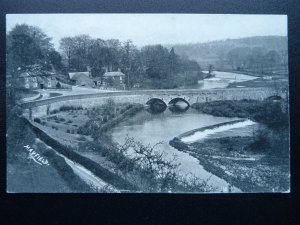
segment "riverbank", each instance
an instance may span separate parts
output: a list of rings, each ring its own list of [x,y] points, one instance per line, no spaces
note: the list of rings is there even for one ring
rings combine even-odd
[[[240,87],[249,88],[255,88],[262,87],[275,88],[279,89],[279,87],[283,87],[287,88],[288,86],[288,79],[287,77],[277,78],[279,77],[274,77],[270,80],[265,79],[261,77],[255,78],[257,79],[252,80],[237,82],[233,82],[228,85],[227,88],[242,88]]]
[[[65,106],[55,110],[49,110],[48,116],[44,118],[36,118],[27,125],[31,125],[34,132],[38,137],[55,151],[64,157],[68,165],[71,166],[75,173],[81,174],[82,169],[87,170],[121,192],[142,192],[146,193],[153,192],[210,192],[214,190],[205,180],[197,179],[192,179],[190,183],[184,177],[177,174],[175,158],[171,160],[166,159],[159,153],[153,150],[160,143],[155,143],[153,146],[140,143],[131,137],[128,138],[126,144],[122,145],[113,141],[111,137],[111,129],[122,121],[131,118],[138,112],[143,109],[143,105],[126,103],[116,104],[110,100],[107,103],[98,107],[88,108]],[[92,177],[80,176],[84,180]],[[70,125],[74,127],[69,131]],[[136,154],[131,154],[133,149]],[[74,162],[78,167],[73,167]],[[82,130],[84,133],[79,134]],[[69,139],[68,143],[65,139]]]
[[[7,133],[7,192],[14,193],[74,193],[95,192],[75,174],[70,166],[68,166],[64,159],[56,154],[44,144],[30,128],[25,119],[16,117],[13,121],[10,121]]]
[[[192,135],[196,132],[204,132],[208,130],[212,130],[221,126],[216,125],[194,130],[178,136],[170,141],[170,145],[177,149],[188,153],[198,159],[200,163],[206,170],[223,179],[245,192],[282,192],[289,191],[290,183],[289,158],[289,145],[288,116],[285,110],[283,101],[281,103],[270,101],[217,101],[219,102],[198,103],[191,106],[201,112],[207,113],[217,116],[250,118],[265,125],[252,136],[240,137],[242,136],[217,138],[209,138],[201,141],[183,142],[184,138]]]
[[[26,123],[42,141],[46,143],[63,157],[65,157],[65,163],[67,167],[71,166],[75,173],[79,173],[83,179],[89,179],[94,183],[100,183],[96,181],[99,178],[121,191],[128,190],[135,192],[137,189],[134,184],[128,182],[116,169],[117,166],[106,157],[101,156],[101,152],[93,151],[95,148],[91,147],[96,141],[91,136],[97,139],[101,133],[105,132],[123,120],[132,116],[144,107],[139,104],[119,104],[109,101],[109,103],[102,106],[90,109],[84,109],[81,107],[67,106],[63,106],[55,110],[49,110],[48,116],[40,118],[35,118],[34,121]],[[100,148],[111,145],[110,137],[106,139],[101,137],[101,143],[96,148]],[[86,124],[91,124],[91,119],[94,123],[91,125],[101,125],[95,126],[87,127],[85,135],[80,132],[82,127]],[[109,189],[97,188],[88,192],[109,192]]]
[[[289,190],[290,182],[288,160],[281,160],[276,157],[259,152],[247,151],[246,146],[252,143],[254,139],[253,137],[225,137],[227,138],[209,139],[203,142],[187,144],[176,138],[170,141],[170,145],[177,149],[188,153],[192,156],[198,159],[200,164],[204,167],[204,169],[221,178],[244,192],[284,192]]]

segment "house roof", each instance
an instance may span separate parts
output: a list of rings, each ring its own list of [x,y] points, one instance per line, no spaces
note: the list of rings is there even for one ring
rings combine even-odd
[[[117,72],[107,72],[102,76],[106,77],[110,77],[121,76],[125,76],[125,74],[119,71],[115,71]]]
[[[75,77],[83,75],[87,77],[89,77],[89,72],[71,72],[73,73],[69,73],[70,80],[71,79],[72,79],[76,80],[77,78]]]

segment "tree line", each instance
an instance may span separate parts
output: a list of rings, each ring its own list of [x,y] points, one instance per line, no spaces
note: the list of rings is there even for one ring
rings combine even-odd
[[[246,70],[257,71],[261,73],[271,72],[279,67],[281,68],[287,69],[288,62],[287,61],[287,54],[281,54],[275,50],[268,50],[262,47],[256,47],[252,48],[246,47],[238,47],[229,51],[225,57],[220,57],[219,63],[222,64],[226,63],[230,65],[233,70]]]
[[[6,51],[7,61],[7,72],[16,78],[22,71],[29,71],[34,67],[38,66],[41,72],[53,70],[68,77],[68,72],[81,72],[90,70],[93,77],[102,77],[106,69],[112,71],[117,71],[119,68],[126,76],[126,83],[128,87],[139,86],[143,88],[176,88],[184,85],[191,85],[196,84],[198,80],[202,78],[202,74],[201,69],[197,62],[176,54],[173,48],[170,50],[160,45],[149,45],[138,49],[131,40],[123,42],[117,39],[104,40],[99,38],[92,38],[88,35],[79,35],[72,37],[65,37],[60,40],[59,50],[55,49],[51,38],[46,35],[40,28],[24,24],[14,26],[14,28],[6,35],[7,45]]]
[[[173,45],[174,48],[177,54],[182,55],[188,55],[190,59],[196,60],[205,70],[211,63],[217,70],[249,70],[261,73],[262,72],[269,72],[275,69],[279,69],[287,71],[288,59],[287,36],[259,36],[257,37],[253,37],[215,41],[204,43],[197,43]]]

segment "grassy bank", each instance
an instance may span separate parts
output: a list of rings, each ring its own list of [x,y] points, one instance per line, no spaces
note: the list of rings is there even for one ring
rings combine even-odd
[[[260,77],[261,78],[259,78],[252,80],[245,81],[239,82],[234,82],[229,84],[227,88],[235,88],[241,86],[249,88],[267,87],[274,88],[279,90],[279,87],[288,87],[288,79],[284,77],[282,78],[273,78],[273,80],[266,80]]]
[[[64,145],[52,138],[40,129],[36,127],[31,124],[26,120],[28,125],[39,138],[58,152],[66,157],[71,160],[83,166],[87,169],[89,170],[104,181],[120,189],[125,189],[136,190],[136,187],[120,177],[106,169],[92,160],[89,159],[77,153],[70,147]]]
[[[65,162],[63,158],[57,155],[53,150],[48,148],[44,143],[39,141],[36,134],[32,130],[24,118],[14,117],[14,120],[8,120],[7,139],[7,192],[48,193],[83,192],[93,192],[93,190],[75,174],[70,166]],[[41,156],[48,160],[49,165],[40,165],[28,158],[29,152],[23,147],[28,145]]]
[[[199,160],[201,165],[208,171],[222,178],[231,184],[246,192],[260,192],[285,191],[289,190],[290,181],[289,176],[289,127],[288,112],[285,106],[286,104],[283,100],[276,102],[268,100],[264,101],[244,100],[239,101],[221,101],[202,103],[197,103],[191,106],[203,113],[207,113],[216,116],[248,118],[265,125],[262,129],[258,130],[252,137],[229,137],[210,139],[204,141],[187,144],[181,141],[180,136],[170,141],[171,145],[179,150],[187,152]]]
[[[227,138],[209,139],[204,142],[199,143],[187,144],[176,138],[170,141],[170,145],[177,149],[188,153],[199,160],[199,162],[204,168],[204,169],[225,180],[232,185],[239,188],[244,192],[281,192],[289,190],[290,183],[289,176],[289,161],[262,152],[252,151],[244,147],[253,143],[253,137],[225,137]]]
[[[223,101],[217,101],[201,103],[196,103],[190,106],[200,112],[216,116],[231,117],[248,118],[254,121],[265,124],[271,128],[278,129],[287,128],[289,123],[288,114],[287,104],[286,100],[282,100],[277,102],[270,100],[258,101],[260,100],[240,100],[238,101],[227,100]]]

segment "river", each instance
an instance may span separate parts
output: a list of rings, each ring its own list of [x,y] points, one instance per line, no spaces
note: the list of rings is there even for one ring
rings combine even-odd
[[[210,78],[198,81],[198,87],[201,89],[205,89],[222,88],[226,88],[230,83],[237,82],[247,81],[250,80],[257,79],[257,77],[241,74],[227,72],[215,71],[212,73],[215,74],[215,77]],[[203,71],[204,73],[208,73],[208,71]],[[243,87],[242,85],[239,87]]]
[[[160,114],[153,114],[143,111],[131,118],[123,122],[113,129],[112,135],[114,140],[123,144],[127,136],[132,137],[146,145],[148,144],[153,145],[159,142],[163,142],[163,144],[157,146],[157,151],[167,154],[166,158],[168,159],[175,153],[178,157],[178,161],[180,165],[178,173],[184,175],[191,173],[204,180],[209,179],[209,184],[217,188],[217,192],[222,192],[229,185],[226,181],[215,176],[208,172],[200,165],[198,160],[187,153],[179,151],[169,145],[169,141],[181,134],[194,129],[205,127],[221,123],[237,120],[239,118],[233,118],[217,117],[210,115],[200,113],[195,110],[190,108],[187,112],[180,114],[175,114],[167,110]],[[238,82],[256,79],[256,77],[240,74],[215,71],[215,77],[199,81],[199,88],[202,89],[225,88],[232,82]],[[252,123],[252,121],[246,121],[246,122],[231,126],[216,129],[218,130],[205,131],[204,135],[206,138],[213,137],[238,136],[236,135],[246,136],[251,135],[256,128],[257,124]],[[199,141],[204,134],[199,134],[191,136],[191,140],[195,141]],[[239,192],[238,188],[233,188],[233,191]]]
[[[159,142],[163,142],[163,144],[157,146],[157,150],[166,154],[166,158],[169,159],[175,153],[178,157],[178,161],[181,165],[179,167],[178,174],[185,175],[191,173],[203,180],[209,179],[209,184],[217,188],[217,192],[221,192],[228,187],[229,184],[225,181],[215,176],[208,172],[200,165],[198,160],[187,153],[179,151],[169,145],[169,141],[175,137],[185,132],[198,128],[209,126],[216,124],[236,120],[239,118],[233,118],[217,117],[197,112],[196,110],[190,108],[187,112],[180,114],[174,114],[167,109],[164,113],[158,114],[152,114],[146,111],[142,111],[133,117],[121,123],[113,129],[112,134],[114,140],[120,143],[124,143],[127,136],[132,137],[146,145],[148,144],[153,145]],[[233,136],[241,133],[241,127],[236,127],[232,126],[228,128],[229,134]],[[254,128],[252,123],[248,124],[245,124],[244,130],[246,129],[245,135],[252,132]],[[217,132],[214,134],[224,136],[224,130],[220,130],[223,132]],[[235,188],[232,190],[238,192],[239,190]]]

